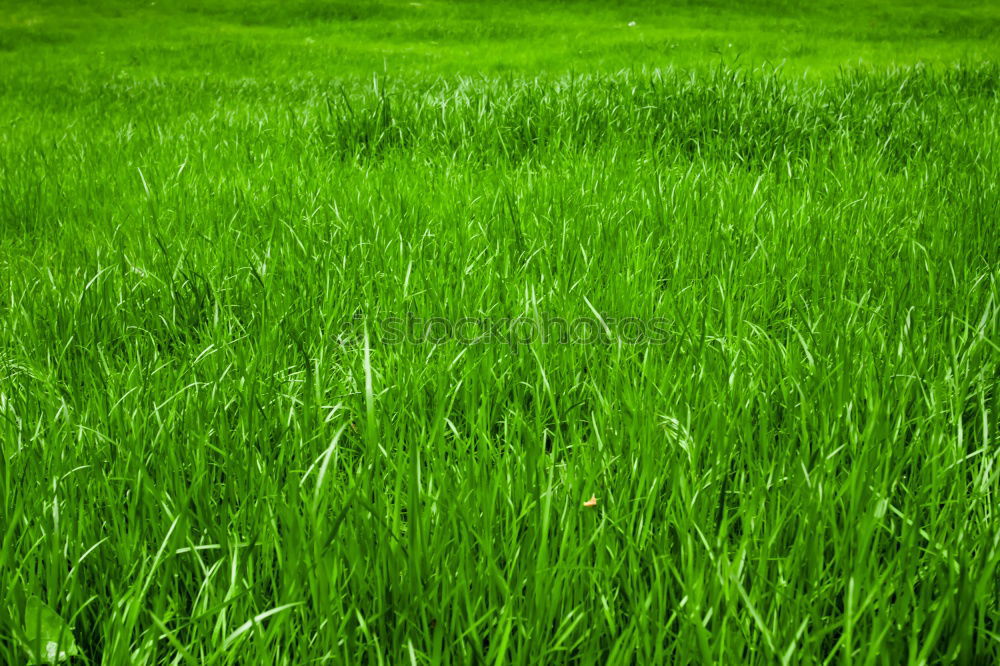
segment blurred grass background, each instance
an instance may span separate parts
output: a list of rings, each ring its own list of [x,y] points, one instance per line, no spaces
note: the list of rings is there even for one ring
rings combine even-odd
[[[470,0],[315,1],[247,2],[177,0],[78,2],[45,0],[29,3],[5,1],[0,5],[0,78],[29,67],[53,77],[124,73],[142,77],[209,75],[216,77],[348,76],[376,71],[384,73],[472,74],[537,71],[590,73],[641,67],[703,67],[721,64],[752,66],[767,64],[794,72],[831,73],[842,66],[885,66],[976,61],[996,56],[1000,37],[1000,4],[993,0],[971,3],[856,0],[803,2],[753,0],[745,3],[728,0],[652,2],[567,0],[560,2],[477,2]]]

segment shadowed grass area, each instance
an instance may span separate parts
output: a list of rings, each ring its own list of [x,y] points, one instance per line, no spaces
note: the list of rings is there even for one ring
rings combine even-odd
[[[820,76],[701,60],[697,39],[663,62],[643,51],[639,36],[579,41],[594,52],[588,72],[562,50],[561,36],[634,14],[639,5],[554,4],[535,14],[468,3],[412,5],[295,2],[287,5],[156,4],[137,12],[117,3],[73,9],[45,3],[0,14],[0,235],[0,663],[21,663],[26,611],[35,595],[71,624],[76,644],[91,663],[756,663],[993,663],[1000,656],[997,389],[1000,367],[998,64],[986,52],[992,8],[858,6],[855,37],[837,36],[835,5],[670,5],[647,11],[658,31],[677,13],[691,30],[739,32],[738,21],[802,26],[812,36]],[[903,33],[946,30],[894,58],[971,56],[960,64],[837,69],[865,36],[869,20]],[[310,59],[305,35],[358,35],[342,68]],[[402,56],[404,29],[421,47]]]

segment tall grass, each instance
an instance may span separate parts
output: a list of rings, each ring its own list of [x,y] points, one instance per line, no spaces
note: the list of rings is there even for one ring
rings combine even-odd
[[[94,663],[834,663],[991,663],[1000,657],[997,389],[1000,367],[997,66],[971,64],[950,69],[846,70],[830,81],[798,80],[766,70],[640,71],[594,76],[279,80],[5,79],[0,108],[0,526],[0,662],[23,659],[9,629],[23,596],[37,594],[73,624],[80,650]],[[626,317],[664,322],[667,344],[632,343],[611,328],[595,343],[386,341],[387,317],[588,318],[601,324]]]

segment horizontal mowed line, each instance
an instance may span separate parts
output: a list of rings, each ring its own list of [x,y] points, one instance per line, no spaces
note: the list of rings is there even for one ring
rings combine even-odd
[[[889,655],[887,664],[997,657],[997,411],[1000,406],[997,67],[987,64],[877,72],[848,71],[820,83],[760,70],[634,72],[600,76],[278,81],[5,80],[0,117],[0,443],[3,453],[0,606],[18,611],[33,594],[73,623],[76,644],[95,663],[304,663],[312,660],[528,663],[818,663]],[[391,338],[387,322],[463,320],[496,321],[587,320],[603,334],[588,343],[506,334],[472,344],[456,336]],[[618,325],[627,319],[657,323],[658,341],[628,340]],[[21,648],[0,631],[0,661],[20,661]]]

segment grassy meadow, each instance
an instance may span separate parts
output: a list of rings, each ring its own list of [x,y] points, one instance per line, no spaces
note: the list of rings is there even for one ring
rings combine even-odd
[[[1000,3],[726,1],[497,3],[172,0],[0,3],[0,663],[183,664],[997,664],[1000,652]]]

